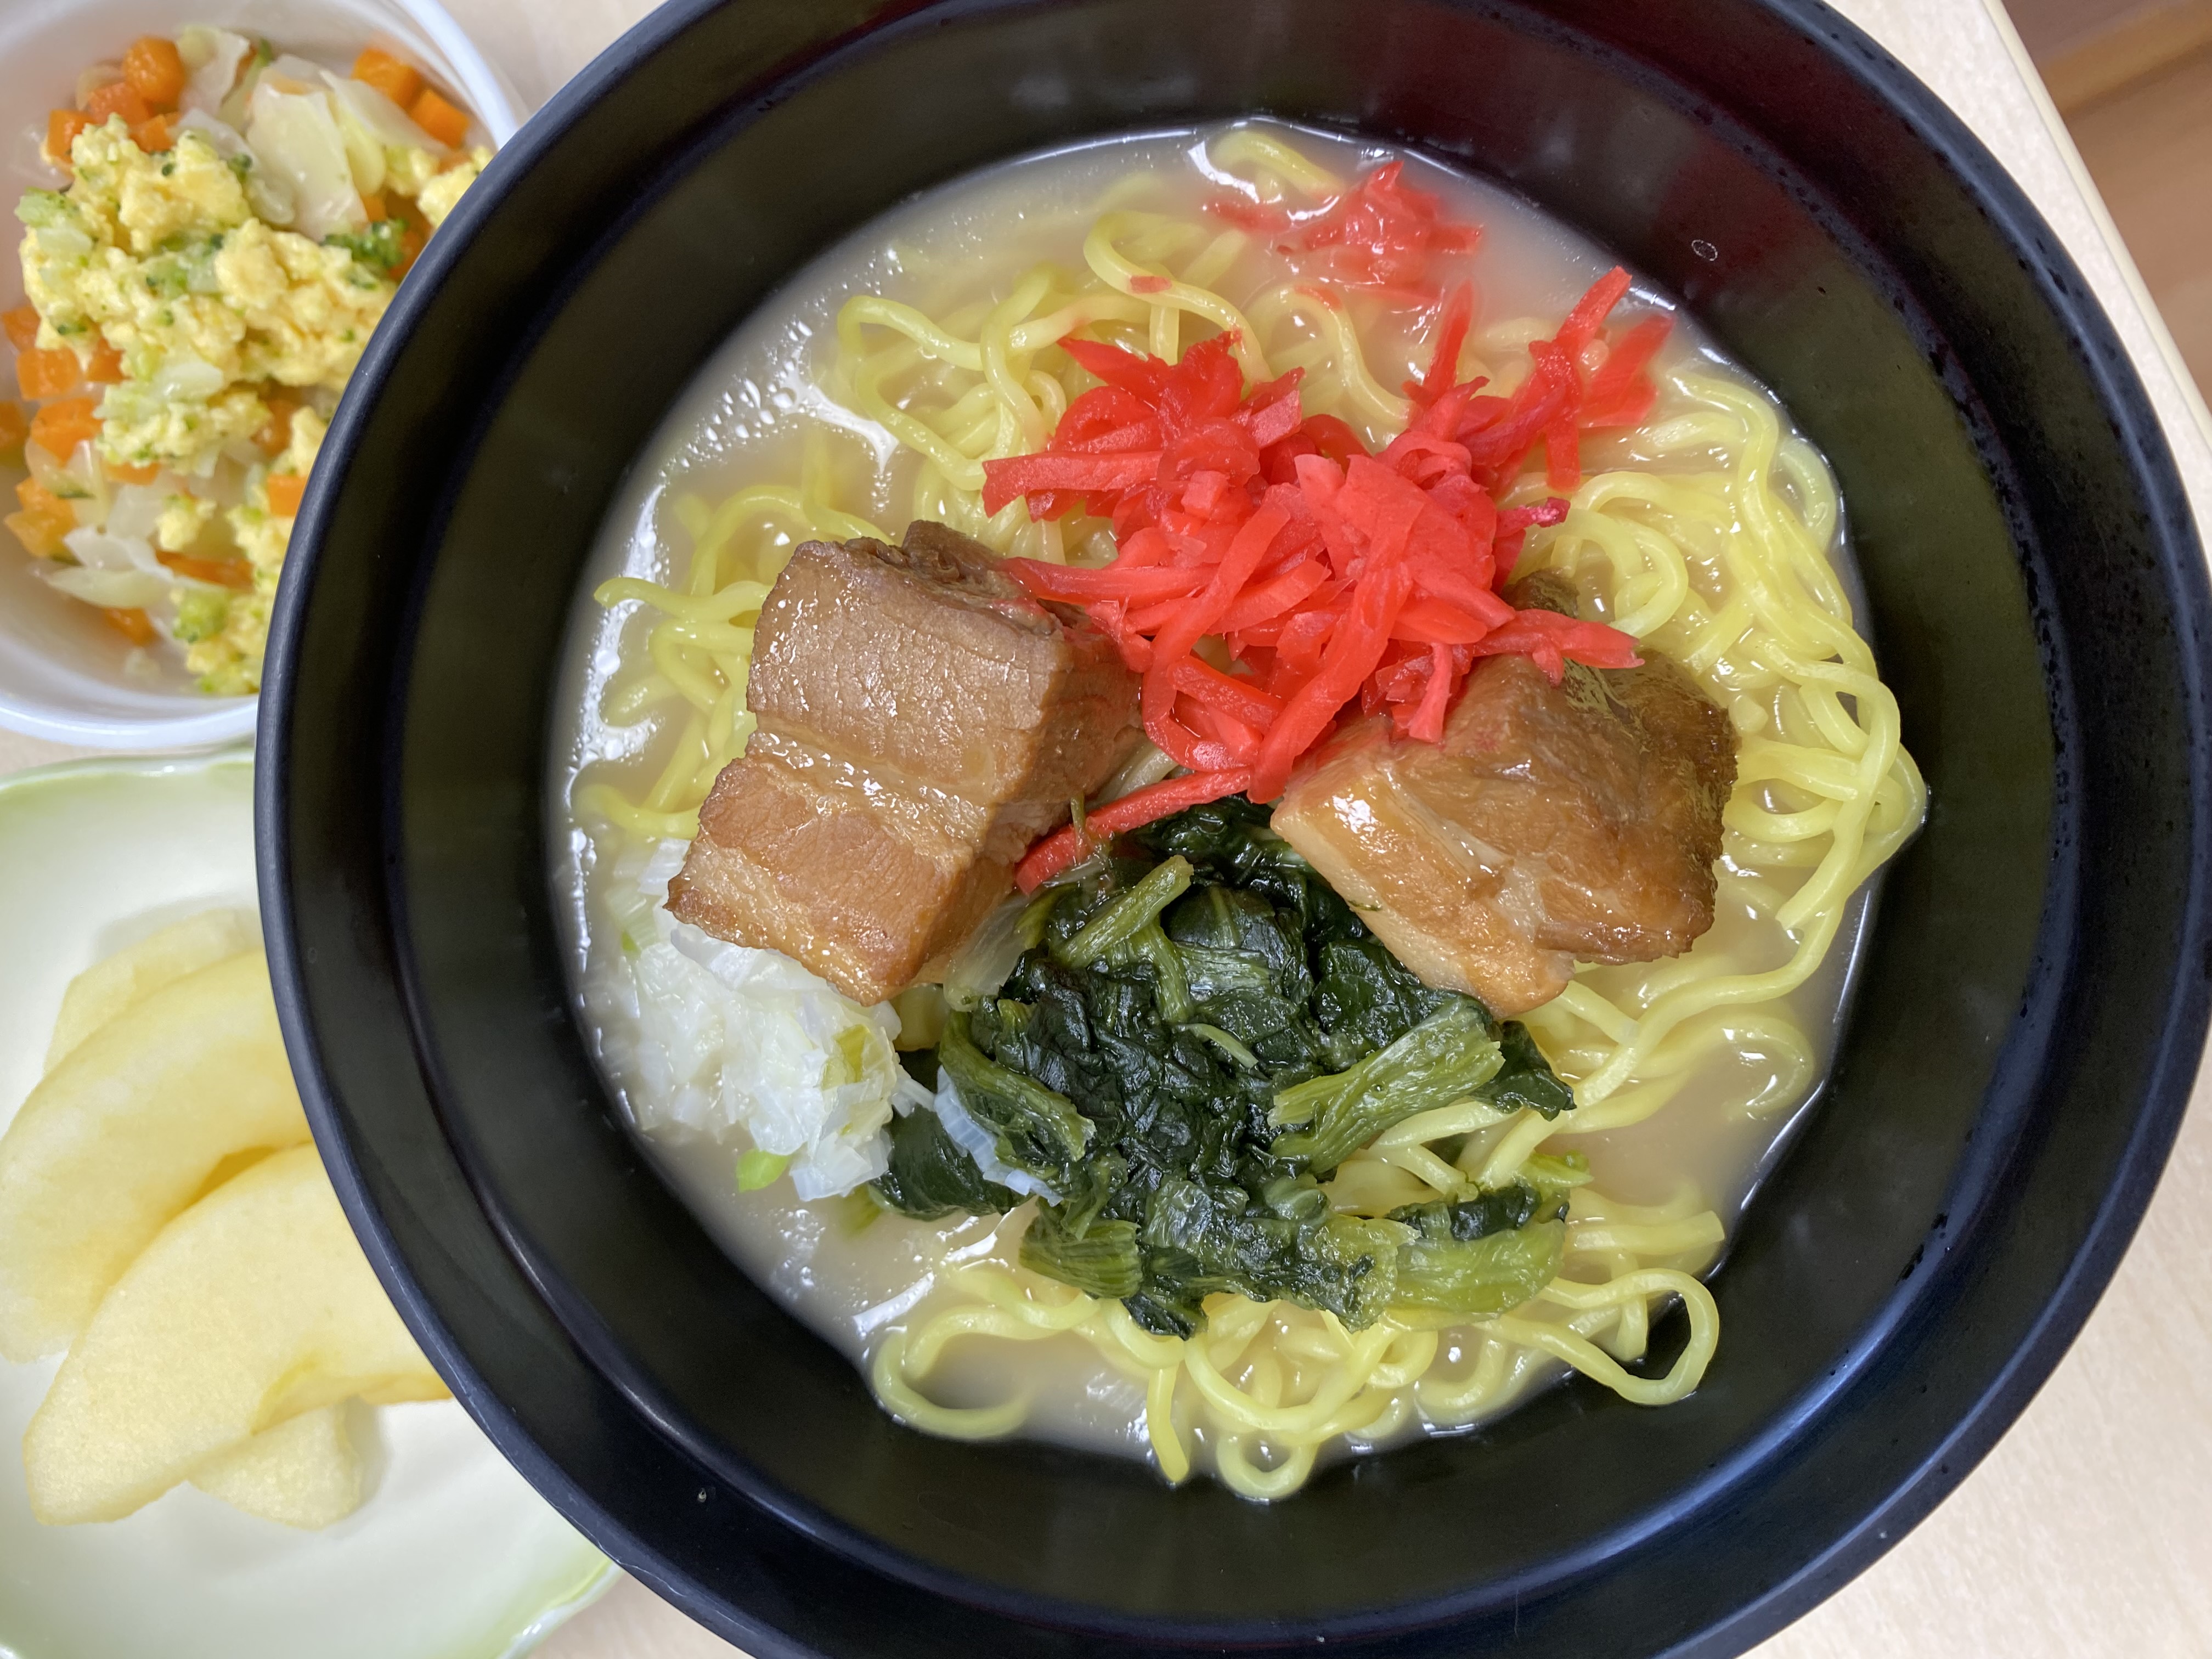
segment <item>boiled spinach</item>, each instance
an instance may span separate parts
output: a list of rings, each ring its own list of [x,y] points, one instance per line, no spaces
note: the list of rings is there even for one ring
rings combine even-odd
[[[1042,896],[1022,918],[1026,949],[1002,987],[950,1018],[935,1055],[941,1073],[1003,1161],[1048,1190],[1021,1248],[1024,1264],[1096,1296],[1119,1297],[1146,1329],[1185,1336],[1204,1328],[1204,1298],[1220,1291],[1329,1311],[1355,1329],[1401,1303],[1476,1315],[1515,1305],[1555,1273],[1563,1247],[1564,1186],[1522,1183],[1374,1218],[1333,1212],[1320,1184],[1352,1153],[1411,1115],[1471,1097],[1552,1117],[1573,1102],[1521,1025],[1499,1026],[1475,999],[1427,986],[1399,963],[1318,873],[1269,829],[1267,811],[1236,798],[1176,814],[1123,843],[1147,856],[1098,861]],[[902,1120],[878,1194],[890,1206],[925,1217],[1004,1210],[1013,1195],[985,1178],[929,1112]]]

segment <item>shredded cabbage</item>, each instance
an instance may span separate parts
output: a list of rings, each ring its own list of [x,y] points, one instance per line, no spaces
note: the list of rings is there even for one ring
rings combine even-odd
[[[398,149],[437,149],[436,142],[382,91],[363,82],[325,70],[319,75],[339,107],[342,121],[349,116],[382,146]]]
[[[218,111],[237,81],[240,65],[252,48],[252,40],[241,34],[207,25],[191,25],[182,30],[176,40],[180,56],[191,76],[180,101],[185,112],[212,113]]]
[[[37,571],[50,585],[64,593],[100,608],[139,609],[159,604],[169,597],[174,579],[158,578],[139,570],[47,565],[42,562]]]
[[[929,1103],[951,1139],[969,1154],[986,1179],[998,1183],[1019,1194],[1040,1196],[1048,1203],[1059,1203],[1060,1194],[1028,1171],[1006,1164],[1000,1156],[995,1139],[965,1108],[949,1073],[941,1073],[939,1088]]]
[[[286,78],[271,70],[257,83],[249,102],[246,137],[258,164],[254,171],[276,176],[289,185],[294,198],[293,228],[315,241],[336,232],[357,231],[367,223],[366,211],[356,184],[352,161],[325,90],[285,91]]]
[[[731,1141],[739,1130],[758,1152],[789,1159],[788,1174],[802,1200],[840,1195],[873,1180],[888,1168],[890,1141],[885,1131],[896,1107],[929,1097],[899,1066],[892,1044],[898,1022],[888,1006],[863,1009],[787,957],[719,941],[667,915],[666,883],[681,865],[685,843],[665,842],[636,877],[631,899],[617,874],[614,904],[635,984],[638,1040],[628,1104],[638,1128],[649,1135]]]
[[[113,531],[82,527],[68,533],[63,539],[65,545],[81,566],[94,570],[137,571],[167,580],[173,580],[165,568],[160,564],[149,543],[142,537],[118,533]]]
[[[948,963],[942,985],[945,1003],[955,1011],[971,1011],[999,989],[1012,972],[1025,948],[1018,925],[1028,907],[1026,902],[1014,897],[991,911]]]

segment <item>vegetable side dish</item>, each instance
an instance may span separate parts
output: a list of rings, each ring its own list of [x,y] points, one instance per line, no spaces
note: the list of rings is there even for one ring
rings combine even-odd
[[[204,26],[132,42],[118,64],[96,65],[81,77],[77,106],[52,112],[44,155],[66,182],[27,193],[18,205],[26,305],[3,316],[25,407],[0,404],[0,450],[21,445],[29,474],[5,523],[52,586],[96,608],[135,645],[179,659],[203,691],[231,696],[257,690],[270,611],[291,529],[331,412],[404,273],[490,156],[470,143],[472,119],[404,62],[372,46],[343,75],[248,36]]]
[[[1852,611],[1840,503],[1821,458],[1668,299],[1525,204],[1417,158],[1256,122],[1032,157],[916,200],[799,275],[702,374],[608,527],[592,611],[580,612],[555,842],[585,1015],[607,1073],[665,1176],[755,1278],[854,1357],[890,1413],[956,1437],[1026,1433],[1147,1459],[1170,1481],[1203,1471],[1259,1500],[1294,1493],[1322,1460],[1476,1424],[1566,1368],[1651,1406],[1693,1392],[1720,1351],[1718,1308],[1701,1279],[1831,1053],[1874,875],[1918,826],[1926,795]],[[1680,1304],[1687,1333],[1651,1364],[1653,1322]]]

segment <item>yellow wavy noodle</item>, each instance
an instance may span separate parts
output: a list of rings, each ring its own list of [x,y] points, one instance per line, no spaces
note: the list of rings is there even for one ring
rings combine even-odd
[[[1857,890],[1919,826],[1927,795],[1830,559],[1841,519],[1833,479],[1761,394],[1705,373],[1674,380],[1651,422],[1600,451],[1563,524],[1533,538],[1527,564],[1571,573],[1602,615],[1688,667],[1741,734],[1739,783],[1726,809],[1720,903],[1751,921],[1661,963],[1586,970],[1527,1023],[1577,1095],[1577,1110],[1556,1124],[1468,1102],[1401,1124],[1346,1164],[1329,1188],[1338,1207],[1368,1213],[1510,1181],[1557,1136],[1624,1128],[1658,1113],[1717,1056],[1758,1062],[1724,1068],[1733,1111],[1769,1116],[1805,1099],[1820,1062],[1788,998],[1821,967]],[[1457,1322],[1404,1310],[1354,1333],[1328,1314],[1217,1295],[1204,1333],[1185,1342],[1144,1332],[1123,1310],[1023,1270],[985,1262],[958,1268],[871,1356],[870,1381],[889,1411],[931,1432],[975,1438],[1015,1433],[1029,1417],[1023,1395],[980,1407],[938,1404],[926,1386],[951,1343],[1082,1343],[1144,1391],[1146,1437],[1164,1475],[1185,1479],[1203,1447],[1218,1479],[1255,1499],[1293,1492],[1332,1446],[1373,1444],[1417,1422],[1449,1430],[1502,1410],[1563,1364],[1644,1405],[1678,1401],[1698,1385],[1717,1344],[1717,1310],[1696,1275],[1719,1256],[1723,1224],[1692,1187],[1662,1206],[1638,1209],[1584,1185],[1573,1192],[1564,1273],[1528,1304],[1492,1318]],[[1305,404],[1386,438],[1406,417],[1397,386],[1425,360],[1415,320],[1362,299],[1321,299],[1231,230],[1143,208],[1157,182],[1138,175],[1093,205],[1079,271],[1041,263],[1005,291],[936,315],[873,295],[845,304],[821,390],[913,457],[913,515],[950,522],[1003,552],[1099,561],[1113,550],[1098,520],[1033,525],[1018,501],[993,516],[981,509],[982,461],[1038,448],[1068,403],[1095,382],[1058,344],[1075,330],[1173,359],[1206,332],[1232,329],[1249,378],[1304,368]],[[690,496],[672,504],[692,555],[678,584],[617,579],[599,590],[602,604],[639,603],[605,712],[617,724],[659,717],[674,732],[662,773],[640,800],[592,783],[577,803],[639,838],[690,837],[714,775],[743,749],[751,620],[790,549],[803,538],[884,533],[835,505],[828,427],[811,432],[800,487],[754,486],[714,507]],[[1340,181],[1268,134],[1237,129],[1213,143],[1213,165],[1239,170],[1262,198],[1310,206]],[[1516,318],[1477,332],[1459,366],[1508,389],[1549,323]],[[1654,1312],[1680,1302],[1690,1339],[1663,1376],[1638,1374]],[[1531,477],[1508,500],[1545,494]]]

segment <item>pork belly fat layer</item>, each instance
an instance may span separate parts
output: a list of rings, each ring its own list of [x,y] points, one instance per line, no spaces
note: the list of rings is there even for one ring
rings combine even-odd
[[[1321,872],[1405,963],[1429,982],[1478,995],[1500,1016],[1522,1012],[1563,990],[1577,960],[1620,964],[1679,954],[1712,924],[1722,809],[1734,784],[1735,736],[1729,720],[1677,665],[1652,653],[1642,669],[1597,672],[1571,665],[1559,687],[1524,657],[1487,658],[1477,665],[1437,745],[1396,739],[1384,720],[1350,728],[1292,782],[1274,814],[1274,827]]]
[[[719,937],[790,954],[861,1002],[878,1002],[939,967],[1011,884],[1011,866],[1034,841],[1066,819],[1070,799],[1095,790],[1126,757],[1139,732],[1136,683],[1103,635],[1036,603],[981,544],[942,526],[916,520],[896,547],[870,539],[801,545],[774,586],[758,621],[746,701],[758,723],[744,755],[722,771],[701,814],[701,833],[671,891],[673,913]]]

